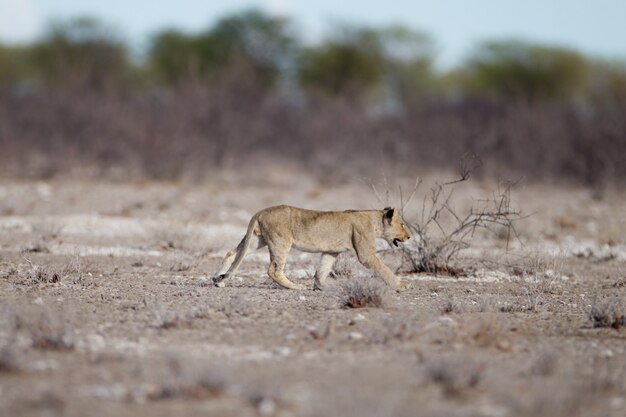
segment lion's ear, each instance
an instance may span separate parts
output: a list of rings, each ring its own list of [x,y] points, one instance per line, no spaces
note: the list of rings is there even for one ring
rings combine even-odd
[[[383,209],[384,217],[389,220],[391,220],[393,217],[395,208],[387,207]]]

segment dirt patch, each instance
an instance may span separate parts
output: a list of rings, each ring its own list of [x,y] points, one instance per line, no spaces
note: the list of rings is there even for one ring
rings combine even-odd
[[[413,286],[405,293],[383,292],[382,302],[346,308],[346,284],[354,294],[378,294],[378,288],[366,293],[350,287],[370,274],[349,253],[341,256],[326,291],[290,291],[277,288],[266,275],[267,251],[252,252],[225,288],[212,287],[209,278],[226,251],[236,246],[252,213],[265,206],[284,202],[317,209],[377,208],[376,200],[365,185],[315,187],[313,194],[294,184],[221,190],[217,185],[38,183],[2,184],[3,205],[11,206],[10,215],[0,217],[0,415],[143,415],[166,414],[349,416],[419,415],[498,416],[567,416],[574,415],[621,416],[626,405],[626,360],[624,236],[618,234],[626,220],[623,197],[617,194],[595,201],[585,191],[529,186],[520,192],[518,204],[525,213],[537,213],[519,225],[523,242],[504,242],[499,236],[477,235],[459,260],[467,273],[459,276],[417,274],[403,275]],[[289,256],[286,275],[311,287],[318,256],[294,252]],[[381,245],[381,255],[392,268],[401,268],[401,254]],[[480,199],[481,185],[465,192]]]

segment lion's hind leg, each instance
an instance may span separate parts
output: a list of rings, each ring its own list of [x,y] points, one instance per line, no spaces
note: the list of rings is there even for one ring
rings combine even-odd
[[[319,264],[315,274],[313,290],[322,290],[324,286],[327,277],[330,273],[334,264],[338,254],[334,253],[322,253]]]
[[[268,270],[268,274],[273,280],[284,288],[293,289],[307,289],[303,285],[294,283],[287,278],[284,274],[284,270],[286,259],[290,249],[290,244],[280,248],[280,245],[272,244],[268,244],[268,248],[270,253],[270,264]]]

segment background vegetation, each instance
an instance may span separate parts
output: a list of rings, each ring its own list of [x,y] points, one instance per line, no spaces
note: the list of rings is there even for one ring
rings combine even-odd
[[[45,35],[31,44],[18,46],[0,45],[0,175],[43,178],[62,175],[85,175],[117,178],[202,179],[219,173],[223,168],[288,160],[324,179],[336,179],[383,169],[415,174],[426,168],[456,164],[461,154],[474,153],[483,161],[484,173],[498,175],[525,175],[535,180],[558,179],[599,187],[622,183],[626,175],[626,67],[620,63],[597,60],[565,48],[533,44],[514,39],[492,40],[476,46],[462,65],[448,72],[436,71],[434,41],[427,34],[401,26],[376,28],[339,24],[318,45],[304,45],[292,21],[251,10],[224,17],[203,32],[187,33],[171,27],[153,35],[146,50],[137,55],[107,24],[88,17],[52,23]]]

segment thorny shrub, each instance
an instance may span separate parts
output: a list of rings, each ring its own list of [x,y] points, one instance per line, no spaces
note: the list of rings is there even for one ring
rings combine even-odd
[[[478,230],[486,230],[500,237],[504,236],[508,242],[512,237],[519,238],[515,223],[523,218],[520,212],[511,206],[511,189],[514,184],[505,182],[503,188],[496,191],[491,199],[476,201],[469,213],[461,213],[452,206],[452,199],[456,186],[469,180],[471,169],[468,165],[468,156],[461,159],[461,173],[458,179],[442,183],[436,183],[422,198],[419,217],[409,217],[405,214],[407,210],[422,183],[421,178],[417,179],[406,200],[400,187],[399,191],[402,215],[411,234],[414,238],[402,245],[404,257],[409,266],[409,272],[423,272],[457,276],[464,273],[463,268],[456,267],[454,262],[462,250],[468,248],[470,240]],[[389,189],[385,179],[386,195],[384,199],[373,184],[372,188],[379,201],[389,204]]]

